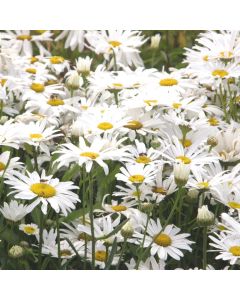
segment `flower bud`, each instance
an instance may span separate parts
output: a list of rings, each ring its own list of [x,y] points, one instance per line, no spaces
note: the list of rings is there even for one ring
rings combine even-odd
[[[144,202],[140,204],[140,210],[145,213],[151,213],[153,209],[153,204],[149,202]]]
[[[20,241],[20,243],[19,243],[21,247],[26,248],[28,248],[30,246],[28,242],[26,241]]]
[[[156,138],[152,140],[151,143],[151,147],[155,149],[159,148],[161,145],[160,141],[158,141],[160,140]]]
[[[70,73],[66,80],[66,87],[70,90],[75,90],[79,89],[83,82],[81,77],[79,75],[77,71],[74,71]]]
[[[80,56],[76,62],[77,71],[79,74],[83,74],[85,76],[89,75],[91,66],[92,60],[91,58],[87,56],[86,58],[81,58]]]
[[[197,222],[199,225],[200,226],[210,226],[214,224],[214,218],[215,218],[213,213],[208,210],[208,206],[206,205],[204,205],[200,208],[198,208]]]
[[[215,136],[210,136],[207,140],[207,145],[212,146],[210,147],[214,147],[217,146],[218,142],[217,138],[213,137]]]
[[[174,167],[174,179],[177,186],[184,186],[187,182],[189,177],[190,171],[190,166],[188,164],[180,163],[176,163]]]
[[[199,194],[199,191],[196,189],[190,189],[187,194],[187,200],[188,198],[189,202],[193,202],[191,201],[196,200]]]
[[[128,238],[132,237],[133,233],[134,233],[134,229],[130,221],[129,221],[122,227],[121,231],[121,235],[125,238]]]
[[[151,43],[150,48],[155,49],[159,48],[159,45],[161,38],[160,34],[157,34],[151,37]]]
[[[21,246],[15,245],[11,247],[8,253],[10,257],[15,258],[19,258],[23,256],[24,254],[24,250]]]

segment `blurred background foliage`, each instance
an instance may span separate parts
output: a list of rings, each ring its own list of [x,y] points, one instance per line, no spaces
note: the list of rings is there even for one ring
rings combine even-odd
[[[147,41],[140,50],[141,50],[141,56],[144,62],[146,68],[156,68],[160,70],[164,67],[167,71],[171,67],[180,68],[186,66],[183,62],[184,57],[185,47],[190,48],[194,45],[194,41],[197,37],[202,31],[182,30],[152,30],[144,31],[143,29],[142,33],[145,37],[149,37]],[[85,47],[82,53],[77,50],[72,51],[64,48],[64,44],[65,40],[60,41],[49,45],[52,55],[59,55],[70,60],[74,64],[76,58],[80,56],[85,56],[87,55],[94,58],[93,65],[94,68],[103,61],[102,55],[97,55]],[[161,39],[159,48],[155,49],[150,48],[151,41],[151,37],[156,34],[161,34]],[[60,32],[60,30],[54,32],[55,38]]]

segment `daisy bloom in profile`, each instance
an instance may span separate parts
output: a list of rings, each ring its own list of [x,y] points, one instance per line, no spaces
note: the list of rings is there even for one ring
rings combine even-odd
[[[137,67],[143,65],[142,59],[140,57],[138,48],[139,48],[145,43],[146,39],[142,36],[140,31],[118,30],[110,30],[106,31],[90,31],[84,36],[89,44],[91,49],[98,54],[104,54],[105,59],[109,60],[115,54],[117,63],[127,66],[133,66]],[[113,65],[113,58],[110,64]]]
[[[8,29],[7,33],[9,34],[9,39],[11,40],[13,48],[21,55],[30,56],[30,58],[33,54],[33,44],[37,47],[41,55],[48,55],[50,54],[48,50],[44,48],[44,46],[40,42],[51,41],[52,32],[51,34],[50,31],[38,31],[32,32],[29,30],[19,30],[9,31]]]
[[[142,164],[126,164],[126,166],[120,168],[121,173],[116,174],[116,175],[117,180],[123,181],[129,184],[140,185],[138,184],[146,183],[150,183],[154,180],[156,172],[157,172],[156,168],[151,165],[146,166]]]
[[[57,137],[63,135],[53,126],[47,126],[47,122],[45,118],[43,121],[33,122],[30,123],[26,125],[24,124],[20,125],[22,128],[23,133],[22,138],[23,142],[33,146],[36,148],[39,147],[41,151],[42,151],[48,155],[50,155],[48,146],[47,145],[50,141],[51,140]]]
[[[156,222],[152,219],[150,219],[147,229],[147,233],[143,247],[147,247],[151,245],[151,255],[158,255],[159,259],[166,260],[168,255],[176,260],[180,260],[181,257],[183,257],[183,252],[180,250],[187,250],[191,252],[192,250],[190,246],[193,242],[186,239],[191,235],[186,233],[182,234],[177,234],[180,232],[180,228],[177,228],[174,224],[167,225],[165,229],[162,228],[159,218]],[[137,243],[141,244],[144,235],[140,233],[136,232],[133,236],[139,239]]]
[[[48,203],[57,214],[61,212],[66,216],[71,210],[75,209],[75,204],[80,201],[79,196],[71,191],[79,188],[74,186],[72,182],[61,182],[56,178],[52,178],[52,175],[46,177],[45,170],[43,170],[41,176],[35,171],[33,173],[27,172],[27,176],[20,173],[15,174],[5,181],[6,184],[10,185],[13,191],[9,194],[14,194],[15,198],[20,199],[26,200],[33,201],[28,207],[29,211],[33,210],[38,204],[41,204],[41,209],[44,214],[47,214]]]
[[[82,166],[84,163],[86,166],[86,172],[90,172],[93,166],[94,162],[95,162],[102,167],[106,175],[109,173],[109,169],[107,165],[103,160],[117,160],[123,155],[125,150],[118,149],[114,147],[109,146],[109,140],[103,139],[99,137],[95,137],[90,145],[88,146],[85,141],[81,136],[79,139],[79,145],[78,147],[73,144],[69,143],[67,144],[63,144],[60,150],[54,152],[60,154],[60,157],[54,162],[58,163],[58,167],[64,166],[68,166],[70,163],[75,162]]]
[[[56,37],[55,41],[58,41],[66,38],[64,47],[66,48],[70,48],[72,51],[76,49],[77,49],[81,52],[84,48],[84,39],[85,31],[83,30],[64,30]]]
[[[7,146],[12,147],[18,149],[19,147],[19,129],[17,125],[11,121],[6,121],[2,126],[0,123],[0,146]]]
[[[21,169],[23,163],[19,162],[19,157],[10,158],[10,151],[4,151],[0,156],[0,177],[4,176],[5,177],[9,175],[14,174],[15,171]]]
[[[3,207],[0,207],[0,211],[4,217],[6,219],[13,222],[17,222],[23,219],[29,212],[28,206],[26,205],[20,204],[15,200],[11,200],[10,203],[5,202],[3,203]]]
[[[30,235],[38,235],[39,233],[39,229],[37,225],[32,223],[30,224],[20,224],[19,226],[19,230],[23,231],[25,234]]]

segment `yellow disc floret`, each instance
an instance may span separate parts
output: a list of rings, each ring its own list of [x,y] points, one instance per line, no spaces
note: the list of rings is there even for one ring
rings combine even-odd
[[[178,80],[177,80],[173,78],[167,78],[160,80],[160,83],[159,81],[160,86],[173,86],[178,84]]]
[[[167,247],[171,245],[172,244],[172,240],[171,240],[170,236],[164,233],[161,233],[157,235],[154,238],[154,242],[158,245],[163,247]]]
[[[46,183],[40,182],[41,183],[36,183],[31,185],[30,190],[35,194],[40,197],[47,198],[48,198],[52,197],[56,195],[56,189],[52,186]]]

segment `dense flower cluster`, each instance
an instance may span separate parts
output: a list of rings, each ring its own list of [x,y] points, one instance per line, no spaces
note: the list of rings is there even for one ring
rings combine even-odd
[[[180,69],[170,68],[145,68],[140,49],[148,44],[149,52],[161,47],[161,38],[158,33],[149,40],[141,31],[65,31],[60,32],[16,30],[0,32],[0,237],[0,268],[117,269],[211,269],[238,268],[240,260],[240,136],[240,33],[233,31],[212,31],[201,33],[191,49],[185,49],[185,67]],[[70,57],[56,56],[55,44],[78,52],[79,57],[75,61]]]

